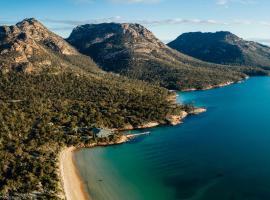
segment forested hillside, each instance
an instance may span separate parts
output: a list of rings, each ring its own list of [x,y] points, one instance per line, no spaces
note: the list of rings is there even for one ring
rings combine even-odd
[[[0,27],[0,142],[0,196],[9,199],[29,199],[38,197],[38,199],[60,199],[61,187],[58,172],[58,153],[65,146],[73,146],[97,142],[98,138],[95,138],[91,131],[93,127],[110,128],[124,128],[128,126],[136,127],[145,123],[153,121],[165,123],[166,117],[184,110],[188,111],[191,107],[178,105],[169,100],[173,94],[167,90],[158,86],[151,85],[141,81],[128,79],[124,77],[104,72],[89,58],[80,54],[60,37],[52,33],[36,20],[28,19],[13,26]],[[120,134],[116,134],[104,140],[111,141],[118,139]]]

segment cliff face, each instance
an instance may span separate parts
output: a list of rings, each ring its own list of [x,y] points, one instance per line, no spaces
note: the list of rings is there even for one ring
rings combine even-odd
[[[68,64],[63,59],[64,56],[80,56],[80,54],[70,45],[63,39],[59,36],[55,34],[50,31],[38,21],[32,18],[30,19],[26,19],[12,26],[0,26],[0,66],[1,70],[8,71],[12,70],[17,71],[21,71],[29,73],[34,73],[39,72],[44,70],[59,69],[65,68]]]
[[[178,50],[178,51],[202,60],[210,62],[222,64],[239,65],[261,67],[265,68],[270,68],[270,47],[254,42],[245,40],[229,32],[220,31],[222,32],[210,33],[203,33],[199,32],[189,33],[185,33],[181,35],[175,40],[167,44],[172,48]]]

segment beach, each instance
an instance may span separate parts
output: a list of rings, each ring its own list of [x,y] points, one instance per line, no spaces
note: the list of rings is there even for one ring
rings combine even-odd
[[[65,148],[60,154],[60,166],[61,178],[64,190],[66,200],[91,200],[90,196],[84,191],[84,186],[82,181],[81,180],[73,159],[73,151],[76,149],[73,147],[68,147],[70,148]]]
[[[150,134],[150,132],[146,131],[146,132],[134,134],[124,135],[118,138],[118,140],[111,142],[102,142],[83,145],[77,147],[67,147],[62,150],[59,158],[60,172],[62,187],[64,190],[65,199],[68,200],[91,200],[91,199],[88,192],[86,191],[83,180],[84,180],[80,175],[80,174],[73,158],[75,149],[76,150],[86,148],[91,148],[99,146],[109,146],[122,144],[127,142],[130,140],[134,139],[136,137]],[[207,110],[205,109],[201,108],[197,108],[192,112],[189,114],[198,114]],[[187,112],[186,115],[182,117],[180,117],[174,125],[179,124],[183,118],[185,118],[188,114]],[[160,124],[156,123],[154,123],[153,127],[157,126]]]

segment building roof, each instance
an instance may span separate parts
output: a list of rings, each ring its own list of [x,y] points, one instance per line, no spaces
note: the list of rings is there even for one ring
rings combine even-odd
[[[95,128],[92,129],[92,130],[96,137],[101,138],[105,138],[113,134],[113,131],[109,129]]]

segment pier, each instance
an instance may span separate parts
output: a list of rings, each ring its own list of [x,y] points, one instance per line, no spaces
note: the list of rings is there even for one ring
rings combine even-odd
[[[133,139],[133,138],[145,135],[149,135],[152,133],[149,131],[146,132],[134,134],[131,134],[127,135],[128,140],[129,139]]]

